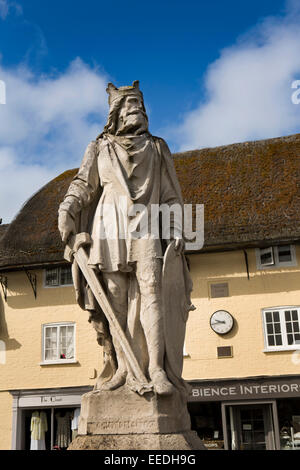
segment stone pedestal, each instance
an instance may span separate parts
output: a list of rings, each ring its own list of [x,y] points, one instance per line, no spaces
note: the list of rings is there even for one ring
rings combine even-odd
[[[172,396],[160,396],[152,392],[141,396],[131,391],[128,387],[124,386],[114,391],[95,391],[87,393],[82,397],[81,412],[79,422],[78,435],[69,447],[69,450],[151,450],[197,450],[205,448],[195,432],[191,431],[189,415],[186,404],[177,390]]]

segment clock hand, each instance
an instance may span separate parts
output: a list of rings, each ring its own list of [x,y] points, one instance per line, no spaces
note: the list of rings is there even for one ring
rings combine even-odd
[[[225,321],[222,321],[216,320],[214,324],[213,322],[212,325],[215,325],[219,323],[225,324]]]

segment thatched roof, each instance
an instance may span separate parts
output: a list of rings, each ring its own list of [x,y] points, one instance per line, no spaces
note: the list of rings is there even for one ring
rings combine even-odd
[[[277,241],[293,241],[300,240],[300,133],[292,136],[236,144],[175,154],[175,166],[181,186],[185,203],[203,203],[205,207],[205,247],[214,249],[233,246],[250,246],[266,244]]]
[[[1,239],[4,235],[9,225],[10,224],[0,224],[0,241]]]
[[[292,136],[191,151],[174,154],[175,167],[182,190],[185,203],[205,204],[205,241],[204,250],[230,249],[273,244],[287,241],[292,242],[300,241],[300,133]],[[63,261],[63,247],[57,228],[57,210],[77,169],[72,169],[65,172],[50,182],[39,191],[27,202],[7,229],[0,243],[0,269],[25,265],[34,265]]]

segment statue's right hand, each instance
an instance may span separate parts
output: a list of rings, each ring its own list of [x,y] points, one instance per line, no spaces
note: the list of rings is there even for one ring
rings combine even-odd
[[[66,243],[71,235],[75,235],[76,233],[76,229],[74,220],[70,214],[67,211],[63,210],[59,211],[58,222],[58,227],[62,240],[62,241]]]

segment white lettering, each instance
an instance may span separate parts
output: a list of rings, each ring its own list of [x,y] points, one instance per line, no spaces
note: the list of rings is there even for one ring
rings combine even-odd
[[[4,81],[0,80],[0,104],[4,104],[5,106],[6,102],[6,86]]]
[[[6,362],[6,345],[4,341],[2,340],[0,340],[0,364],[3,364],[3,366]]]
[[[300,80],[296,80],[292,82],[291,88],[296,89],[297,89],[296,91],[292,93],[291,99],[292,103],[298,105],[300,102],[300,98],[298,97],[300,93],[300,89],[298,89],[300,86]]]

